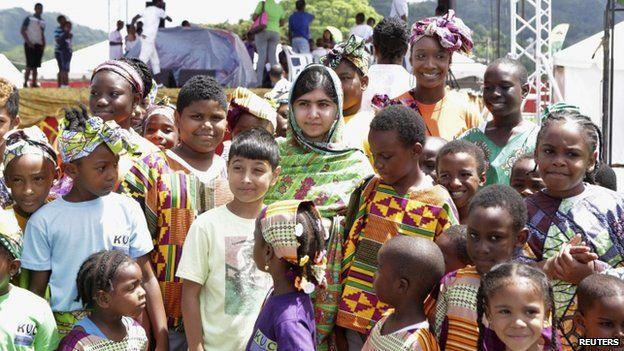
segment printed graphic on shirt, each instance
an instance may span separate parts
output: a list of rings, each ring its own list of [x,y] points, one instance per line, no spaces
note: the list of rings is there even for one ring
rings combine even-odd
[[[127,255],[130,254],[130,237],[126,234],[114,234],[113,236],[112,234],[113,242],[113,250],[122,251]]]
[[[267,337],[258,329],[253,337],[253,342],[250,346],[250,351],[276,351],[278,346],[276,342],[272,340]]]
[[[230,315],[248,315],[253,312],[257,312],[258,301],[263,299],[265,295],[268,282],[268,278],[266,274],[258,270],[253,259],[253,239],[249,239],[245,236],[224,237],[225,257],[225,314]]]
[[[33,346],[34,338],[36,334],[37,330],[36,324],[31,321],[26,321],[18,323],[14,339],[14,345],[23,346]]]

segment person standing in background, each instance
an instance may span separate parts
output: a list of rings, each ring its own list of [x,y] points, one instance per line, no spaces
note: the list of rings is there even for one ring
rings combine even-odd
[[[267,62],[272,66],[278,63],[276,55],[276,49],[280,39],[280,27],[284,25],[284,11],[281,5],[274,0],[267,0],[258,2],[252,17],[254,21],[261,16],[262,12],[266,12],[267,18],[266,28],[260,32],[255,34],[255,42],[258,55],[258,60],[256,68],[257,80],[258,86],[262,86]]]
[[[141,51],[139,57],[140,60],[147,64],[150,63],[154,76],[157,76],[160,72],[160,64],[158,54],[156,50],[156,41],[160,20],[165,19],[170,22],[173,20],[165,14],[164,3],[162,0],[155,0],[152,5],[148,6],[139,14],[138,14],[133,18],[132,23],[133,24],[140,18],[142,18],[143,26],[143,30],[141,36]]]
[[[120,32],[124,26],[124,21],[118,20],[116,24],[116,29],[110,33],[108,38],[109,40],[109,59],[113,60],[117,59],[123,56],[123,44],[122,37]]]
[[[350,29],[349,36],[354,35],[363,39],[367,43],[372,42],[373,31],[372,27],[365,23],[366,18],[364,13],[358,13],[355,18],[356,20],[356,25]]]
[[[59,68],[59,72],[57,75],[57,83],[58,87],[62,87],[65,83],[64,75],[66,66],[62,52],[61,48],[65,45],[65,37],[66,35],[63,27],[67,21],[66,17],[63,15],[59,15],[57,18],[58,27],[56,28],[54,32],[55,48],[54,52],[57,63]]]
[[[314,15],[311,14],[305,11],[305,0],[297,0],[295,4],[297,11],[292,14],[289,18],[289,36],[294,53],[310,53],[309,34],[310,23],[314,20]]]
[[[45,27],[45,22],[42,17],[43,7],[41,3],[37,3],[34,7],[35,13],[27,17],[24,21],[21,28],[21,34],[24,39],[24,44],[26,60],[26,66],[24,80],[24,87],[27,87],[30,74],[32,71],[32,87],[40,87],[37,83],[37,68],[41,66],[41,61],[45,47],[45,37],[44,33]]]
[[[409,21],[408,20],[408,4],[407,0],[393,0],[389,17],[397,17],[401,19],[405,22]]]
[[[134,46],[139,42],[139,38],[136,27],[132,24],[127,24],[126,27],[127,34],[125,37],[125,48],[124,55],[127,55]]]

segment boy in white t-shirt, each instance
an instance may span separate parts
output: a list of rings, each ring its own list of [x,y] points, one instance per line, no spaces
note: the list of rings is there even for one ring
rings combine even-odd
[[[63,163],[63,170],[73,181],[73,187],[67,194],[40,208],[29,220],[25,230],[22,266],[31,271],[29,289],[43,298],[48,284],[50,288],[50,302],[61,336],[69,332],[77,321],[88,313],[76,299],[77,293],[76,277],[82,262],[93,253],[102,250],[120,250],[135,259],[141,268],[147,297],[147,308],[158,350],[168,349],[167,328],[162,299],[157,281],[152,270],[148,255],[154,247],[140,205],[129,197],[111,192],[117,181],[119,154],[125,151],[131,151],[135,148],[129,143],[129,135],[113,121],[104,122],[98,117],[88,118],[84,107],[82,112],[75,110],[67,112],[63,123],[58,143]]]
[[[243,350],[250,336],[259,310],[270,286],[270,277],[256,268],[252,257],[255,220],[263,208],[264,197],[269,188],[274,185],[279,174],[279,149],[272,135],[262,129],[251,129],[238,135],[231,144],[228,162],[228,180],[234,199],[226,205],[215,208],[199,216],[193,223],[186,238],[176,276],[183,279],[182,298],[182,311],[189,350]]]

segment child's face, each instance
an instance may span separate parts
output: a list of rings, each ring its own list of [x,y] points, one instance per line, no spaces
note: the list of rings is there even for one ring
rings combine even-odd
[[[624,296],[613,296],[611,297],[603,297],[592,302],[590,307],[583,313],[578,312],[575,317],[578,324],[582,325],[582,329],[584,329],[584,333],[583,337],[588,338],[620,338],[620,345],[624,345]],[[614,346],[602,348],[595,348],[595,350],[613,350]]]
[[[443,48],[434,37],[424,36],[415,43],[413,45],[411,57],[411,62],[414,76],[416,77],[418,85],[425,89],[430,89],[438,87],[445,84],[451,61],[451,52]]]
[[[475,194],[479,187],[485,183],[485,173],[479,174],[477,160],[470,154],[463,152],[457,153],[450,153],[441,157],[437,165],[436,177],[438,183],[446,188],[449,192],[453,201],[458,209],[468,205],[470,201]]]
[[[6,108],[2,107],[0,110],[0,146],[4,145],[4,135],[16,127],[20,121],[16,118],[14,119],[10,117]]]
[[[393,271],[391,263],[383,256],[383,246],[378,253],[378,269],[375,275],[373,285],[375,293],[380,301],[392,305],[395,285],[395,281],[394,276],[396,275]]]
[[[14,201],[17,208],[22,211],[29,214],[33,213],[44,204],[47,198],[51,187],[56,176],[56,170],[52,161],[40,155],[32,154],[25,154],[12,160],[7,166],[5,170],[5,180],[7,185],[11,190],[11,196]]]
[[[107,195],[113,190],[118,179],[118,166],[119,156],[115,155],[105,144],[100,144],[90,155],[64,165],[66,173],[74,180],[74,186],[79,186],[83,192],[94,195],[96,197],[101,197]]]
[[[435,171],[436,163],[436,158],[438,154],[440,149],[444,146],[445,143],[442,139],[433,137],[427,137],[423,149],[420,160],[420,167],[423,172],[428,175],[433,175]]]
[[[323,141],[337,118],[337,106],[322,88],[317,88],[301,96],[294,101],[293,107],[296,123],[302,131],[306,138],[312,141]]]
[[[505,344],[508,350],[536,350],[536,345],[540,342],[542,329],[548,325],[548,319],[543,295],[531,280],[523,277],[514,277],[514,281],[504,285],[490,296],[486,310],[489,326]]]
[[[243,112],[238,119],[231,133],[233,137],[243,132],[254,128],[258,128],[266,130],[270,133],[274,134],[273,126],[268,120],[259,118],[248,112]]]
[[[176,145],[178,141],[178,132],[176,127],[171,119],[161,114],[157,114],[150,117],[148,122],[145,127],[144,137],[163,150],[169,149]]]
[[[112,284],[114,289],[110,292],[104,293],[107,298],[100,297],[98,300],[99,307],[113,310],[116,314],[124,316],[129,316],[133,317],[139,315],[146,305],[146,293],[142,285],[142,272],[138,264],[134,262],[128,262],[120,265],[116,272]]]
[[[236,200],[245,203],[261,202],[270,186],[274,185],[276,181],[280,171],[279,167],[274,171],[268,161],[264,160],[255,160],[236,156],[228,161],[228,178],[229,186]]]
[[[538,166],[538,171],[545,184],[549,194],[555,197],[565,198],[579,194],[583,188],[583,179],[587,171],[595,167],[597,153],[590,150],[586,140],[586,136],[577,124],[572,122],[554,122],[548,127],[539,140],[535,152],[535,160]]]
[[[436,239],[436,243],[439,247],[443,255],[445,264],[445,274],[465,267],[466,265],[458,258],[457,248],[455,244],[451,239],[445,231]]]
[[[538,192],[546,186],[535,169],[535,163],[533,159],[521,159],[515,163],[512,169],[510,179],[510,185],[524,198],[532,195]]]
[[[345,60],[343,60],[338,67],[336,67],[335,71],[341,82],[344,96],[343,107],[343,111],[350,111],[357,107],[358,111],[361,104],[363,91],[366,90],[368,82],[368,77],[360,77],[360,75],[357,71],[354,66]]]
[[[491,268],[497,264],[511,260],[516,249],[522,247],[527,238],[527,230],[523,229],[518,233],[513,227],[513,219],[510,213],[505,209],[498,207],[475,207],[469,213],[466,221],[467,229],[467,241],[466,246],[468,255],[475,266],[478,272],[482,275],[490,271]]]
[[[521,114],[521,104],[524,96],[528,91],[528,85],[521,85],[518,71],[513,65],[507,64],[497,64],[487,68],[484,77],[483,95],[485,104],[488,109],[496,119]]]
[[[12,277],[18,273],[21,265],[20,260],[15,259],[4,246],[0,246],[0,296],[6,294],[8,289],[8,285]]]
[[[288,104],[281,104],[278,109],[277,112],[277,128],[276,135],[279,137],[286,137],[287,132],[288,128]]]
[[[418,162],[422,149],[421,144],[417,143],[411,147],[405,146],[399,137],[399,133],[395,130],[384,131],[370,130],[368,139],[374,159],[374,167],[384,183],[393,186],[399,185],[400,182],[413,172],[418,170]]]
[[[177,124],[179,128],[179,134],[180,140],[188,147],[198,153],[212,153],[222,141],[224,136],[227,124],[226,117],[226,111],[217,101],[211,100],[198,100],[193,102],[183,110],[180,115],[176,114],[178,117]]]
[[[90,86],[89,106],[92,114],[101,118],[105,121],[115,120],[123,129],[128,129],[132,126],[131,117],[135,106],[139,103],[140,97],[139,93],[133,93],[130,83],[118,74],[107,70],[101,70],[94,76]]]

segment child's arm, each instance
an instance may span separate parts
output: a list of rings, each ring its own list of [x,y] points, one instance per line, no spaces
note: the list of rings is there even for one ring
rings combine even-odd
[[[49,281],[51,273],[51,270],[43,271],[36,271],[32,270],[30,273],[29,286],[29,290],[34,293],[43,298],[45,298],[45,294]]]
[[[182,299],[181,303],[183,320],[184,320],[185,333],[187,338],[188,349],[191,351],[204,351],[203,344],[203,333],[201,317],[199,307],[199,297],[202,286],[199,284],[190,280],[183,280],[182,291]]]
[[[57,348],[59,341],[59,337],[56,322],[49,305],[42,301],[42,312],[39,318],[36,330],[34,345],[34,351],[43,351],[54,350]]]
[[[142,271],[144,284],[144,288],[146,292],[147,302],[147,311],[151,321],[153,334],[156,340],[156,351],[168,351],[168,332],[167,321],[164,309],[164,305],[161,292],[156,278],[153,272],[149,258],[149,254],[140,257],[136,260]]]

